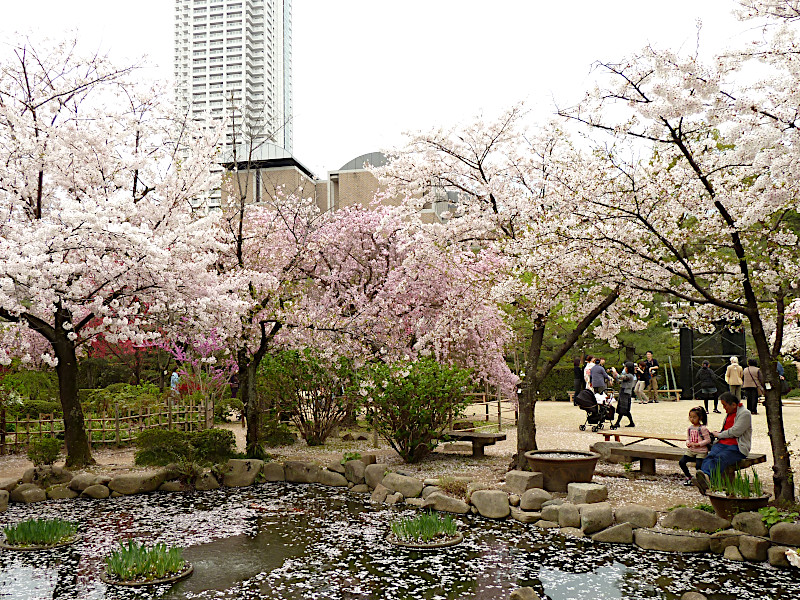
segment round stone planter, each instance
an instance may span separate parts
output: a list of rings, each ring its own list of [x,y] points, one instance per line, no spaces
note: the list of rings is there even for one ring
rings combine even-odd
[[[109,585],[113,585],[125,587],[140,587],[152,585],[173,583],[186,578],[191,575],[193,571],[193,567],[190,563],[186,563],[186,567],[181,572],[171,576],[159,579],[142,581],[119,581],[111,578],[104,569],[100,575],[100,579],[105,583]]]
[[[76,535],[68,540],[57,544],[41,546],[15,546],[7,544],[5,540],[0,541],[0,548],[19,552],[34,551],[44,551],[69,546],[79,541],[81,535]]]
[[[601,458],[599,453],[569,450],[538,450],[526,452],[524,455],[533,471],[542,473],[544,489],[551,492],[566,492],[568,483],[591,483],[597,461]]]
[[[391,544],[400,547],[417,550],[430,550],[457,545],[463,541],[464,537],[461,532],[457,532],[455,537],[436,542],[426,543],[417,543],[405,542],[397,538],[390,532],[385,539]]]
[[[707,496],[717,515],[722,518],[730,520],[737,514],[743,512],[754,512],[761,508],[766,507],[770,499],[770,495],[765,495],[758,497],[753,497],[745,498],[726,495],[708,491]]]

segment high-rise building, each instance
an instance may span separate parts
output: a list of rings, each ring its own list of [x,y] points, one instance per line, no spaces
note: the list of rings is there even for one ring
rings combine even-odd
[[[292,33],[291,0],[175,0],[175,59],[174,64],[178,106],[197,120],[228,117],[224,154],[230,155],[234,139],[238,147],[257,148],[264,142],[270,142],[292,153]]]

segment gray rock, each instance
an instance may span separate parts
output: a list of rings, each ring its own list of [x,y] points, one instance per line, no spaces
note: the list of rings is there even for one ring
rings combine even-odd
[[[565,527],[560,530],[561,534],[569,537],[578,538],[584,538],[585,536],[583,532],[579,528],[569,527]]]
[[[405,499],[405,503],[411,506],[414,506],[418,508],[424,508],[428,507],[431,503],[429,500],[419,497],[421,498],[409,498]]]
[[[345,476],[347,480],[357,484],[365,483],[365,471],[366,465],[360,460],[351,460],[346,462],[344,466],[345,470]]]
[[[580,509],[581,523],[581,528],[586,536],[607,528],[613,524],[613,512],[609,503],[605,502],[598,503],[587,505]]]
[[[370,488],[375,489],[383,480],[386,469],[385,465],[372,464],[366,466],[364,475],[366,483]]]
[[[731,525],[730,521],[719,517],[713,514],[694,508],[681,507],[673,510],[666,515],[661,524],[664,528],[678,529],[711,533],[720,530],[729,528]]]
[[[358,485],[354,485],[350,489],[351,492],[356,493],[370,493],[370,489],[368,485],[364,484],[360,484]]]
[[[396,493],[391,493],[386,496],[385,503],[389,505],[393,505],[398,503],[403,502],[404,498],[403,494],[399,492],[394,492]]]
[[[56,484],[58,485],[51,486],[47,488],[46,493],[48,499],[71,499],[76,498],[79,494],[75,491],[69,488],[67,484]]]
[[[108,486],[112,491],[115,491],[123,495],[128,495],[153,492],[164,482],[164,473],[160,472],[154,472],[132,473],[115,476],[109,481]]]
[[[0,513],[7,511],[9,501],[10,493],[6,490],[0,490]]]
[[[726,547],[731,546],[737,546],[738,548],[740,538],[742,537],[743,533],[737,530],[731,529],[721,531],[711,534],[710,543],[710,551],[717,554],[723,554]]]
[[[737,546],[729,546],[725,548],[723,555],[725,559],[738,562],[743,562],[744,559]]]
[[[337,487],[347,487],[348,481],[345,476],[339,473],[325,469],[320,469],[318,476],[318,483],[328,486]]]
[[[791,549],[785,546],[771,546],[768,550],[768,561],[772,566],[779,567],[788,568],[792,566],[788,561],[786,554],[786,551]]]
[[[543,506],[541,510],[542,515],[542,519],[550,521],[558,522],[559,518],[560,506],[556,505],[551,505],[547,506]]]
[[[111,481],[112,477],[108,475],[98,475],[93,479],[93,484],[105,485],[107,486],[110,481]]]
[[[536,593],[534,589],[530,587],[522,587],[514,590],[510,595],[509,600],[540,600],[540,596]]]
[[[392,491],[401,493],[405,497],[416,497],[420,496],[423,486],[423,482],[418,479],[394,473],[389,473],[383,478],[382,485]]]
[[[30,503],[43,501],[47,499],[45,491],[37,485],[33,483],[22,483],[13,489],[10,494],[10,501],[18,503]]]
[[[62,467],[47,465],[43,465],[27,469],[24,473],[22,479],[22,483],[34,483],[44,488],[64,483],[69,483],[73,476],[70,471]]]
[[[554,498],[544,502],[541,507],[548,506],[557,506],[562,504],[566,501],[565,500],[561,498]]]
[[[467,485],[466,496],[465,501],[470,504],[472,494],[476,491],[483,490],[498,489],[493,484],[482,482],[469,482]]]
[[[114,491],[110,492],[110,498],[114,498],[123,497],[124,495],[118,492]]]
[[[424,487],[433,486],[439,486],[440,482],[441,481],[437,478],[425,478],[424,477],[423,482]]]
[[[371,495],[371,501],[375,503],[381,503],[385,502],[387,497],[391,492],[388,488],[379,483],[375,488]]]
[[[511,470],[505,474],[505,484],[508,491],[515,494],[521,495],[529,489],[538,488],[542,488],[543,484],[543,474],[536,472],[518,470]]]
[[[10,491],[14,489],[20,482],[18,478],[5,478],[0,480],[0,490]]]
[[[800,545],[800,523],[777,523],[770,528],[770,538],[772,542],[778,545],[783,545],[796,547]]]
[[[461,499],[450,497],[440,492],[436,492],[427,496],[427,501],[431,502],[430,506],[435,510],[441,512],[445,512],[459,514],[467,514],[469,511],[469,505]]]
[[[734,516],[731,522],[733,528],[753,536],[765,537],[768,535],[768,531],[759,513],[755,512],[743,512]]]
[[[526,491],[521,495],[519,507],[523,510],[532,511],[539,511],[545,502],[552,500],[552,494],[542,489],[535,488]]]
[[[516,494],[509,494],[509,502],[512,507],[518,507],[520,503],[520,496]]]
[[[538,521],[533,525],[542,529],[558,529],[559,527],[557,522],[542,519]]]
[[[579,509],[576,505],[570,503],[566,503],[556,508],[558,509],[558,521],[560,528],[568,527],[579,528],[581,525],[581,517]],[[551,507],[547,507],[549,510]]]
[[[188,486],[180,481],[173,480],[164,482],[158,489],[163,492],[179,492],[188,490]]]
[[[208,491],[218,489],[220,488],[220,484],[214,475],[209,471],[205,471],[195,480],[194,485],[195,489],[199,491]]]
[[[591,539],[596,542],[614,543],[621,544],[633,544],[633,528],[631,524],[627,522],[609,527],[592,535]]]
[[[95,483],[96,476],[95,474],[83,472],[84,473],[79,473],[73,476],[69,483],[69,487],[76,492],[81,492],[91,485]]]
[[[681,531],[667,532],[663,532],[640,528],[634,531],[634,542],[640,547],[645,549],[670,552],[705,552],[709,551],[710,535],[703,533],[685,532]]]
[[[363,453],[360,460],[367,466],[377,463],[377,456],[373,453]]]
[[[604,485],[589,483],[569,483],[567,487],[567,496],[566,501],[574,504],[593,503],[604,502],[608,497],[608,488]]]
[[[325,466],[329,470],[338,473],[345,476],[345,468],[340,461],[331,461]]]
[[[293,483],[316,483],[318,479],[320,468],[317,464],[309,462],[299,461],[286,461],[284,465],[285,481]]]
[[[108,498],[111,494],[109,488],[104,485],[98,484],[94,484],[84,489],[81,493],[81,497],[87,498],[98,499],[104,499]],[[115,493],[119,494],[118,492]]]
[[[747,561],[762,562],[767,561],[767,551],[771,544],[769,540],[749,535],[745,535],[740,538],[738,547],[741,554]]]
[[[269,462],[264,464],[262,471],[262,476],[265,482],[280,482],[285,481],[285,473],[283,464],[275,462]]]
[[[707,600],[707,597],[701,593],[697,592],[686,592],[681,596],[680,600]]]
[[[229,459],[222,473],[222,482],[225,487],[247,487],[254,484],[264,465],[264,461],[257,459]]]
[[[425,485],[421,493],[422,498],[426,498],[432,494],[437,492],[444,493],[438,486],[432,485]]]
[[[624,446],[621,442],[611,441],[597,441],[589,446],[590,451],[595,452],[601,455],[601,460],[606,462],[617,463],[624,461],[624,459],[611,456],[611,448]]]
[[[616,509],[615,514],[615,518],[618,523],[629,523],[635,528],[643,527],[644,528],[651,528],[656,525],[658,518],[657,512],[653,509],[649,507],[633,504],[629,504]]]
[[[477,508],[480,515],[487,518],[499,519],[506,518],[510,513],[510,507],[507,494],[501,490],[477,490],[472,494],[471,503]]]
[[[530,524],[535,523],[542,520],[540,512],[525,511],[515,507],[510,508],[510,514],[511,518],[522,523]]]

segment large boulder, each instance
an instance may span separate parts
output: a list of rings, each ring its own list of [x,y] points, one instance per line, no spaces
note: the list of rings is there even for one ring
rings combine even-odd
[[[158,490],[164,492],[178,492],[189,491],[190,487],[182,481],[177,480],[165,481],[161,486],[159,486]]]
[[[518,470],[511,470],[505,474],[505,485],[508,491],[515,494],[521,495],[529,489],[538,488],[542,488],[543,484],[543,474],[536,472]]]
[[[666,528],[710,533],[729,528],[732,524],[727,520],[702,510],[686,507],[683,507],[672,510],[662,521],[662,526]]]
[[[37,485],[33,483],[22,483],[13,489],[10,494],[10,501],[18,503],[30,503],[43,501],[47,499],[45,491]]]
[[[18,478],[4,478],[0,480],[0,490],[10,491],[14,489],[20,482]]]
[[[510,510],[510,514],[511,518],[522,523],[530,524],[535,523],[543,519],[540,512],[526,511],[520,509],[513,506]]]
[[[370,500],[375,503],[381,503],[385,502],[388,495],[393,492],[388,488],[379,483],[373,491],[371,495]]]
[[[217,479],[212,472],[209,470],[204,472],[195,480],[194,485],[195,489],[199,491],[207,491],[219,489],[220,485]]]
[[[319,471],[318,482],[323,485],[337,487],[345,487],[348,485],[348,481],[345,476],[339,473],[325,469]]]
[[[374,453],[363,453],[360,459],[366,466],[376,464],[377,458]]]
[[[349,481],[348,484],[353,486],[349,489],[353,493],[370,493],[371,491],[368,485],[364,484],[353,485]]]
[[[123,495],[131,495],[156,491],[165,480],[165,476],[163,471],[155,472],[130,473],[116,476],[111,479],[108,484],[109,489]]]
[[[800,546],[800,523],[777,523],[770,528],[770,538],[774,544],[790,546],[796,547]]]
[[[467,514],[469,511],[469,505],[461,499],[450,497],[440,492],[436,492],[427,496],[427,501],[430,502],[429,507],[437,511],[459,514]]]
[[[262,476],[265,482],[280,482],[285,481],[284,465],[276,462],[269,462],[264,464],[262,471]]]
[[[788,561],[786,554],[786,551],[791,549],[785,546],[771,546],[768,550],[768,561],[772,566],[779,567],[788,568],[792,566]]]
[[[345,475],[345,468],[340,461],[330,461],[325,467],[330,471],[336,472],[342,475]]]
[[[98,499],[105,499],[109,497],[111,492],[110,492],[109,488],[104,485],[100,484],[96,484],[86,487],[81,493],[81,497],[87,498]]]
[[[496,519],[506,518],[510,513],[510,507],[507,494],[501,490],[479,490],[472,493],[471,502],[477,509],[479,514],[484,517]]]
[[[545,502],[553,499],[552,494],[542,489],[534,488],[526,491],[521,495],[519,508],[523,510],[530,511],[539,511]]]
[[[582,506],[580,509],[580,526],[585,535],[589,535],[607,528],[613,524],[613,512],[609,503],[605,502],[601,502]]]
[[[560,505],[551,505],[547,506],[543,506],[541,509],[542,519],[549,521],[558,522],[559,520]]]
[[[581,518],[579,508],[575,505],[568,502],[557,507],[558,513],[558,522],[560,527],[570,527],[579,528],[581,525]]]
[[[344,467],[345,471],[344,475],[347,480],[355,484],[360,484],[365,483],[365,471],[366,467],[365,463],[360,460],[350,460],[345,463]]]
[[[364,475],[366,484],[371,488],[374,489],[381,483],[384,477],[386,469],[385,465],[371,464],[366,466]]]
[[[651,528],[656,525],[658,518],[657,512],[652,508],[640,505],[630,504],[617,508],[615,512],[615,518],[618,523],[629,523],[635,528]]]
[[[529,587],[522,587],[514,590],[510,595],[509,600],[540,600],[540,597],[533,588]]]
[[[748,535],[744,535],[740,538],[738,547],[740,552],[745,559],[749,561],[759,562],[763,562],[767,560],[767,551],[771,544],[769,540],[762,538]]]
[[[734,561],[739,562],[743,562],[744,558],[739,550],[738,546],[729,546],[725,548],[723,555],[726,560]]]
[[[624,544],[633,544],[633,528],[631,524],[627,522],[621,524],[615,525],[594,534],[590,537],[593,541],[598,542]]]
[[[0,490],[0,513],[7,511],[9,501],[10,493],[6,490]]]
[[[753,536],[765,537],[768,535],[768,531],[759,513],[755,512],[743,512],[734,516],[731,522],[733,528]]]
[[[421,480],[411,477],[394,473],[388,473],[383,479],[381,483],[383,486],[394,492],[398,492],[407,498],[420,496],[422,490],[424,486]]]
[[[63,483],[48,487],[46,490],[47,499],[71,499],[75,498],[79,495],[75,490],[70,489],[68,485]]]
[[[46,465],[43,465],[27,469],[24,473],[22,479],[22,483],[34,483],[43,488],[46,488],[55,485],[67,483],[72,479],[72,473],[68,470],[62,467]]]
[[[222,474],[222,482],[225,487],[247,487],[254,484],[264,465],[264,461],[257,459],[231,459],[227,462]]]
[[[83,472],[73,476],[69,483],[69,487],[76,492],[81,492],[91,485],[95,484],[96,474]]]
[[[299,461],[287,461],[284,463],[285,481],[293,483],[316,483],[318,479],[320,468],[317,464],[309,462]]]
[[[728,546],[736,546],[738,547],[740,539],[744,534],[738,530],[728,529],[711,534],[709,551],[718,554],[723,554],[725,550]]]
[[[421,493],[421,498],[426,498],[432,494],[439,492],[440,493],[444,493],[440,487],[433,485],[425,485]]]
[[[641,528],[634,531],[634,540],[637,546],[650,550],[687,553],[692,552],[706,552],[709,550],[710,536],[704,533],[684,532],[677,531],[673,532],[664,532]]]
[[[470,481],[467,485],[466,494],[466,500],[469,504],[471,501],[471,495],[476,491],[480,490],[484,490],[497,489],[495,485],[487,482],[474,481]]]
[[[566,501],[575,504],[583,504],[603,502],[608,499],[608,488],[604,485],[589,483],[569,483],[567,487],[567,496]]]

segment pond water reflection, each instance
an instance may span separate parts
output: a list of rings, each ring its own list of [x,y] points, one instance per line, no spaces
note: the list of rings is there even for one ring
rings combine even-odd
[[[726,562],[715,556],[682,556],[640,551],[633,547],[602,545],[548,534],[533,527],[513,522],[496,522],[476,517],[460,517],[467,539],[460,545],[431,552],[400,549],[384,542],[388,522],[404,509],[375,509],[365,497],[326,487],[268,484],[251,488],[189,494],[159,494],[104,501],[60,501],[28,506],[13,505],[0,519],[3,524],[34,516],[58,516],[79,522],[85,538],[73,547],[45,553],[25,554],[3,551],[0,555],[0,598],[114,598],[283,599],[490,600],[506,598],[518,585],[530,585],[549,600],[677,599],[685,591],[696,589],[707,594],[711,600],[800,598],[800,582],[795,571],[777,570],[767,566]],[[190,578],[171,586],[134,590],[108,588],[98,579],[103,557],[122,539],[130,537],[181,545],[196,571]]]

